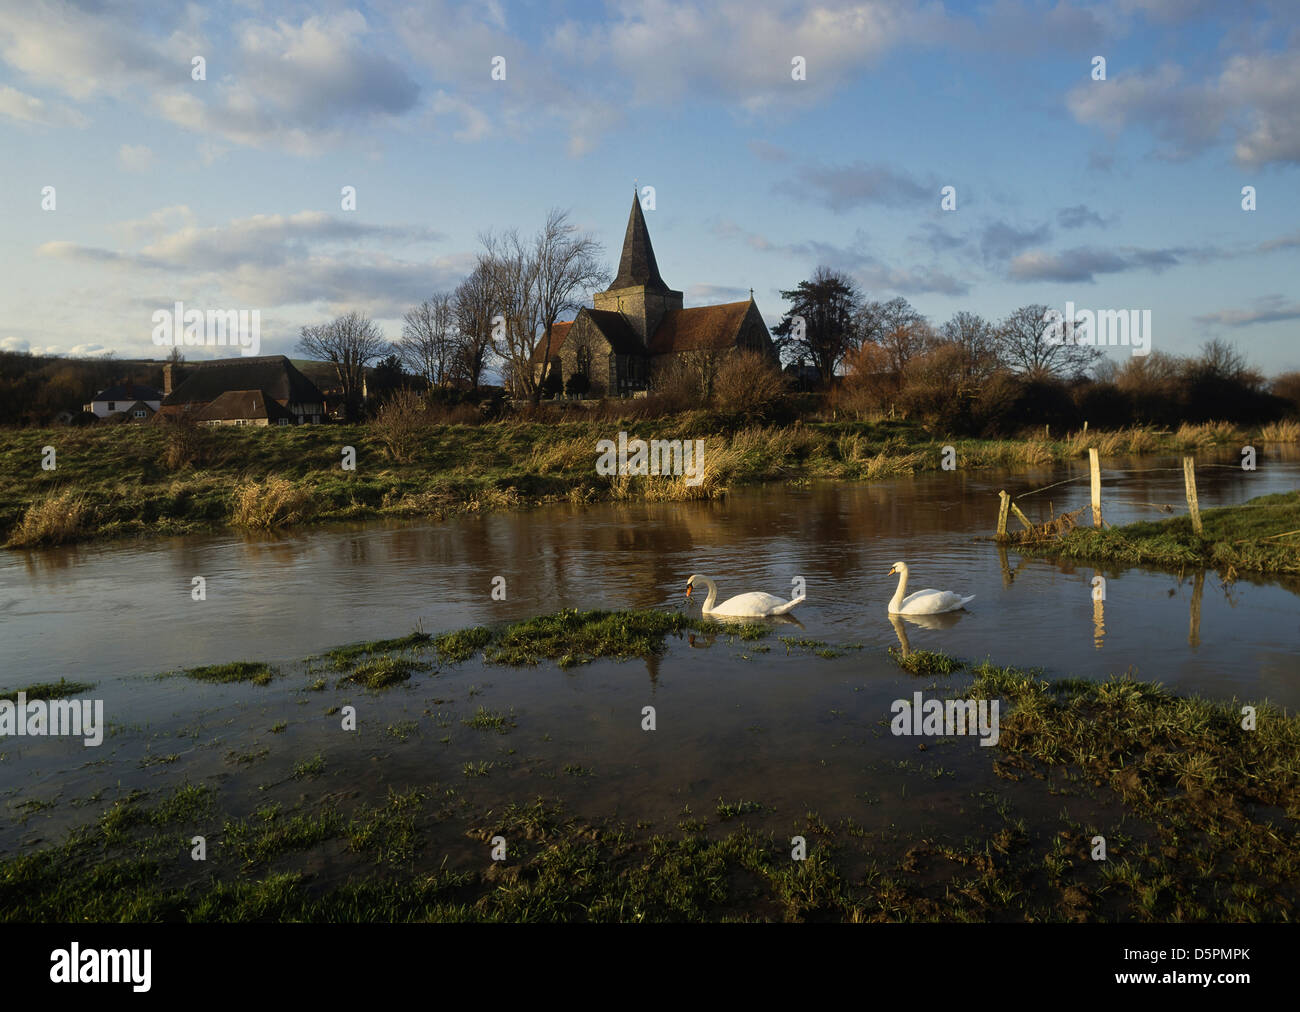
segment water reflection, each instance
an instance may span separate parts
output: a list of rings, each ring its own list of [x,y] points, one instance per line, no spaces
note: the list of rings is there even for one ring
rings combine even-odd
[[[910,654],[911,649],[907,634],[906,623],[928,630],[943,630],[953,628],[969,614],[965,610],[949,612],[929,615],[901,615],[889,613],[888,617],[898,639],[904,658]]]
[[[32,681],[77,676],[96,682],[171,668],[244,659],[287,661],[347,641],[510,621],[567,608],[659,608],[678,601],[690,573],[712,572],[728,586],[779,589],[805,579],[808,599],[786,622],[820,640],[925,649],[1087,677],[1105,677],[1137,666],[1141,677],[1213,695],[1269,691],[1279,703],[1300,700],[1300,685],[1280,673],[1300,655],[1299,576],[1239,577],[1229,593],[1204,595],[1205,576],[1037,561],[991,541],[1001,486],[1019,490],[1086,472],[1086,463],[1011,475],[994,471],[929,473],[869,484],[824,483],[742,490],[712,502],[559,506],[530,512],[467,517],[443,523],[365,523],[290,532],[81,546],[0,555],[0,623],[4,672],[20,671]],[[916,616],[880,623],[895,584],[881,576],[900,557],[937,578],[927,580],[978,595],[970,615]],[[1201,508],[1234,503],[1300,484],[1300,462],[1270,462],[1256,472],[1206,468]],[[1183,476],[1175,469],[1128,476],[1130,497],[1139,503],[1178,502]],[[1089,622],[1081,609],[1090,577],[1105,575],[1110,614],[1095,600]],[[1069,509],[1088,497],[1086,482],[1051,490],[1051,510]],[[1151,515],[1114,497],[1106,518],[1116,524]],[[206,578],[208,602],[191,601],[191,579]],[[507,600],[492,597],[493,577],[506,578]],[[123,573],[148,593],[124,592]],[[1189,603],[1178,599],[1186,578],[1191,578]],[[1233,611],[1239,603],[1249,610],[1249,624]]]

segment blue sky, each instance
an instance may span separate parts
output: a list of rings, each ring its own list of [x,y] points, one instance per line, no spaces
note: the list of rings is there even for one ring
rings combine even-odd
[[[655,188],[656,208],[646,214],[663,276],[693,306],[754,296],[771,325],[785,310],[779,295],[824,263],[853,275],[870,298],[906,297],[937,325],[962,308],[996,319],[1024,304],[1153,310],[1153,348],[1186,355],[1212,337],[1228,339],[1269,374],[1300,367],[1300,6],[1292,0],[937,3],[843,2],[365,4],[240,2],[207,5],[0,0],[0,348],[74,354],[160,355],[150,340],[152,313],[182,300],[188,307],[260,309],[263,353],[291,353],[300,327],[354,308],[370,313],[395,340],[404,308],[464,277],[484,229],[534,231],[556,205],[603,241],[613,271],[635,180]],[[340,210],[342,186],[357,187],[357,210]],[[940,210],[942,187],[956,187],[957,210]],[[1258,210],[1243,211],[1241,188],[1254,185]],[[806,58],[807,80],[791,80],[792,57]],[[1092,80],[1093,57],[1106,58],[1106,81]],[[206,60],[206,80],[191,79],[193,56]],[[40,208],[45,186],[55,186],[56,210]],[[494,56],[505,57],[506,80],[491,79]]]

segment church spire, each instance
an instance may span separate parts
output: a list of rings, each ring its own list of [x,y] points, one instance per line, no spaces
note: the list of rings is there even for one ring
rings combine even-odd
[[[638,286],[644,286],[655,291],[667,291],[668,287],[660,275],[638,196],[634,191],[634,198],[627,226],[617,275],[608,290]]]

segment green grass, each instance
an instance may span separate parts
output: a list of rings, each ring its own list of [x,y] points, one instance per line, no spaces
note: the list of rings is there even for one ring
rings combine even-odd
[[[960,468],[1041,466],[1082,457],[1089,441],[1111,452],[1104,433],[1062,439],[960,440],[907,421],[806,421],[798,427],[738,427],[734,420],[702,411],[651,420],[500,421],[479,425],[434,425],[421,435],[408,464],[390,459],[374,427],[360,424],[279,428],[233,427],[198,433],[197,458],[173,471],[167,465],[170,428],[162,425],[0,430],[0,538],[15,548],[101,538],[176,536],[225,529],[241,523],[271,526],[391,517],[443,517],[566,501],[717,496],[730,487],[766,482],[823,478],[862,481],[940,468],[945,444],[955,447]],[[666,481],[620,482],[594,474],[595,442],[620,429],[643,438],[703,438],[711,461],[703,492]],[[1169,452],[1186,449],[1186,438],[1140,430],[1141,439],[1114,439],[1114,452]],[[249,481],[264,489],[280,480],[295,507],[263,510],[247,499]],[[46,444],[57,448],[59,468],[51,473],[34,465]],[[346,473],[340,469],[340,447],[356,447],[358,470]]]
[[[385,654],[399,651],[414,650],[432,642],[432,635],[421,632],[413,632],[405,636],[383,640],[361,642],[338,647],[330,650],[326,655],[333,664],[336,670],[346,670],[354,666],[363,658],[378,654]]]
[[[466,660],[484,648],[492,639],[492,632],[485,627],[475,627],[439,635],[435,638],[434,645],[440,659],[445,663],[456,663]]]
[[[490,711],[480,705],[472,718],[461,721],[463,725],[480,730],[494,730],[503,735],[516,725],[512,712],[508,714]]]
[[[95,683],[68,681],[62,677],[58,682],[34,683],[16,690],[0,693],[0,699],[16,703],[19,692],[25,693],[26,698],[30,700],[49,700],[67,698],[88,692],[95,687]]]
[[[898,648],[890,647],[889,654],[901,668],[914,675],[925,677],[950,675],[964,666],[962,662],[940,652],[924,650],[912,650],[905,656]]]
[[[185,669],[179,673],[194,680],[218,683],[249,682],[260,685],[270,684],[276,670],[264,662],[240,661]]]
[[[1285,492],[1257,498],[1239,506],[1203,510],[1201,535],[1194,533],[1189,515],[1157,521],[1146,521],[1115,528],[1076,528],[1057,541],[1024,544],[1016,547],[1026,554],[1074,559],[1079,561],[1178,568],[1205,567],[1224,572],[1300,573],[1300,492]]]
[[[366,688],[376,690],[389,688],[409,680],[414,673],[428,669],[429,665],[401,657],[385,656],[366,661],[357,667],[343,679]]]
[[[563,668],[584,664],[598,658],[645,658],[661,653],[665,636],[691,629],[722,629],[715,624],[703,622],[680,612],[644,611],[579,611],[572,609],[512,624],[494,637],[485,649],[485,657],[491,663],[525,667],[550,659]]]
[[[1000,788],[971,809],[969,836],[929,833],[907,840],[902,855],[883,857],[872,834],[848,819],[835,822],[810,811],[780,833],[710,826],[683,807],[676,835],[572,816],[543,799],[484,810],[438,800],[453,793],[420,787],[390,788],[383,803],[341,811],[336,797],[287,812],[276,802],[239,817],[215,812],[216,791],[187,783],[151,807],[140,791],[121,798],[62,842],[0,860],[0,921],[437,921],[441,922],[838,921],[1294,921],[1300,901],[1300,850],[1291,827],[1300,816],[1300,719],[1258,703],[1254,730],[1242,728],[1241,703],[1174,696],[1159,686],[1130,679],[1045,681],[1040,673],[983,663],[970,668],[969,696],[1001,700],[1000,746],[978,751],[1006,781],[1073,774],[1093,786],[1099,808],[1121,807],[1124,816],[1087,824],[1039,813],[1028,826]],[[482,844],[478,867],[449,871],[429,839],[432,831]],[[718,823],[767,810],[752,800],[717,800]],[[189,834],[207,834],[210,859],[200,867],[186,859]],[[506,862],[488,861],[488,846],[498,834],[509,842]],[[481,760],[465,764],[465,777],[487,776],[495,764]],[[806,859],[791,860],[791,832],[807,838]],[[1092,838],[1107,836],[1108,860],[1091,860]],[[936,779],[942,768],[905,760],[898,764]],[[326,877],[308,870],[350,861]],[[571,764],[565,771],[579,777],[591,772]]]

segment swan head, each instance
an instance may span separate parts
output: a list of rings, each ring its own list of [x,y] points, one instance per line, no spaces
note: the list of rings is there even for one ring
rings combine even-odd
[[[887,575],[893,575],[897,573],[905,576],[908,572],[908,568],[906,564],[900,561],[895,563]]]
[[[686,596],[689,600],[693,592],[695,581],[698,579],[702,579],[697,575],[693,575],[687,579]]]

